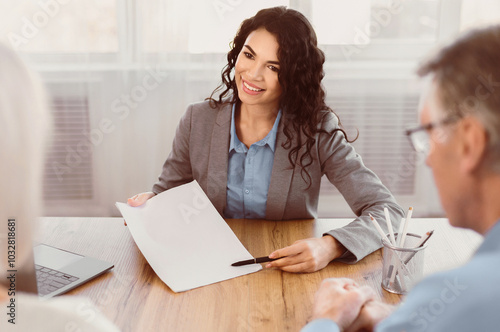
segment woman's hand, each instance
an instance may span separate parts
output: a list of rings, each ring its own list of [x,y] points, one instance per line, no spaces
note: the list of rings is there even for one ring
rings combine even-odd
[[[292,245],[275,251],[268,256],[271,258],[275,258],[284,257],[266,265],[266,268],[275,267],[288,272],[313,272],[323,268],[334,259],[340,257],[344,252],[346,250],[344,246],[333,237],[329,235],[326,235],[320,238],[311,238],[297,241]]]
[[[143,204],[149,199],[155,196],[156,195],[152,192],[146,192],[142,193],[135,195],[127,200],[128,205],[135,207],[139,206]]]
[[[135,207],[139,206],[143,204],[149,199],[155,196],[156,195],[152,192],[146,192],[138,194],[137,194],[127,200],[127,204],[130,206]],[[127,225],[124,219],[124,225],[127,226]]]

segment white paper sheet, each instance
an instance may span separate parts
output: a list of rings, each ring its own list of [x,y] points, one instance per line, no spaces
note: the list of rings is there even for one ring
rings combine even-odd
[[[234,262],[253,258],[214,207],[197,182],[193,182],[168,190],[155,196],[139,207],[131,207],[124,203],[117,202],[116,205],[124,218],[136,243],[140,250],[160,279],[164,282],[175,292],[180,292],[255,272],[263,268],[258,264],[236,267],[230,266]]]

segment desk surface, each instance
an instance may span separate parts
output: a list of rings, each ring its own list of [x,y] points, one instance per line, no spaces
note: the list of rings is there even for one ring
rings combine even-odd
[[[37,241],[81,254],[113,262],[115,269],[68,293],[89,297],[104,314],[124,331],[154,331],[158,330],[181,331],[298,331],[307,321],[311,312],[314,295],[322,279],[330,277],[349,277],[360,283],[375,288],[379,298],[389,303],[399,303],[400,297],[381,289],[381,250],[376,251],[355,265],[332,262],[323,270],[308,274],[293,274],[274,269],[265,269],[259,272],[181,293],[173,293],[156,275],[142,255],[121,218],[48,218],[43,217]],[[244,220],[227,220],[229,225],[245,247],[255,256],[264,256],[299,239],[321,235],[324,231],[345,225],[353,219],[320,219],[316,220],[282,221]],[[457,266],[468,260],[481,241],[482,237],[471,231],[452,228],[445,219],[415,219],[409,227],[410,232],[421,234],[432,229],[436,230],[426,249],[424,275]]]

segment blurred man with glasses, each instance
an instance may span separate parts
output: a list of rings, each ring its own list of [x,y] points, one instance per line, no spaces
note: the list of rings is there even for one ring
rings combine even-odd
[[[500,26],[493,26],[484,29],[471,31],[443,49],[422,66],[418,72],[420,76],[430,78],[427,90],[423,95],[420,110],[420,126],[406,131],[415,150],[425,155],[427,164],[432,170],[442,205],[451,224],[456,227],[467,228],[484,235],[484,241],[470,261],[462,267],[433,275],[415,286],[398,309],[374,299],[374,291],[366,286],[361,287],[349,279],[325,279],[316,294],[312,320],[303,331],[455,331],[500,331],[500,316],[497,307],[500,297],[500,57]]]

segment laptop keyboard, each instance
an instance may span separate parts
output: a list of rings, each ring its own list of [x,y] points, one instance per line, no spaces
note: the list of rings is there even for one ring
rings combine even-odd
[[[35,264],[37,281],[38,291],[39,295],[43,296],[57,290],[70,284],[78,280],[79,278],[42,266]]]

